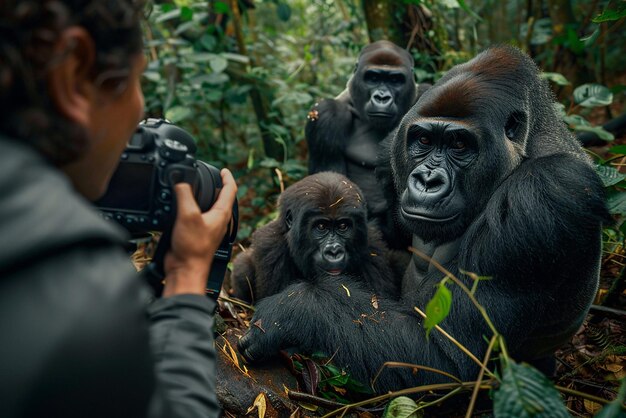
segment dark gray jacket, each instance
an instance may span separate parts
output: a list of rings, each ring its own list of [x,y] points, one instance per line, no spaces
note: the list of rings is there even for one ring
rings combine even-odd
[[[213,417],[219,414],[215,393],[215,357],[212,335],[214,301],[198,295],[181,295],[159,300],[147,306],[149,294],[141,278],[135,271],[122,247],[127,237],[124,231],[101,219],[92,206],[74,191],[66,178],[31,149],[16,142],[0,137],[0,416],[5,417],[179,417]]]

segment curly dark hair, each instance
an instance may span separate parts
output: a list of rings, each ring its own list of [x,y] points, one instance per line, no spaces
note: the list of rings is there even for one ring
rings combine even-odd
[[[47,92],[47,74],[56,57],[53,48],[63,30],[71,26],[82,26],[89,32],[95,44],[96,55],[92,73],[93,79],[104,87],[114,89],[123,89],[130,73],[131,58],[140,52],[143,46],[140,22],[143,16],[145,0],[1,0],[0,5],[0,134],[28,142],[55,165],[62,165],[76,159],[87,148],[86,131],[59,113]]]

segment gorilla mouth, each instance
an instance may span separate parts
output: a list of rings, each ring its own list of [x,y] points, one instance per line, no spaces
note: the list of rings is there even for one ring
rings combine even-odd
[[[432,222],[439,223],[446,223],[452,221],[457,218],[461,214],[457,213],[450,216],[446,216],[442,217],[434,216],[430,213],[419,212],[411,210],[407,210],[403,207],[401,207],[401,213],[403,217],[409,220],[415,220]]]
[[[327,273],[332,276],[336,276],[340,275],[343,271],[342,269],[329,269],[331,270],[327,270]]]
[[[391,118],[395,116],[395,114],[394,113],[380,112],[368,112],[368,116],[372,118]]]

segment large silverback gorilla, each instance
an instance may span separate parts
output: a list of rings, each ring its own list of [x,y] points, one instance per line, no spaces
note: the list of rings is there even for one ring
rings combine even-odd
[[[309,174],[325,171],[334,171],[345,175],[359,186],[364,193],[368,204],[368,217],[379,224],[388,242],[394,245],[394,241],[389,239],[393,232],[387,229],[393,226],[392,220],[388,217],[388,206],[387,197],[377,181],[375,172],[381,141],[395,128],[426,87],[416,85],[413,74],[413,58],[407,51],[388,41],[381,40],[365,46],[361,51],[353,73],[344,92],[334,99],[325,99],[316,104],[309,113],[308,120],[305,130],[309,153]],[[407,245],[398,245],[405,250]]]
[[[573,335],[585,317],[597,287],[601,246],[601,224],[608,217],[603,198],[603,188],[584,152],[553,109],[554,98],[531,58],[511,46],[486,50],[468,63],[456,66],[425,93],[403,119],[391,142],[391,163],[400,217],[413,234],[413,245],[442,264],[469,286],[471,281],[461,270],[492,278],[479,283],[475,295],[507,342],[510,354],[516,359],[540,363]],[[440,368],[466,381],[476,379],[478,367],[436,330],[426,340],[421,318],[412,311],[415,305],[423,310],[444,275],[427,262],[414,255],[403,280],[401,302],[380,300],[378,309],[371,304],[366,293],[353,288],[349,299],[340,287],[341,276],[314,288],[305,284],[292,286],[259,304],[254,320],[263,320],[264,332],[252,327],[238,345],[246,358],[258,362],[285,346],[294,346],[304,351],[321,350],[334,355],[335,363],[347,367],[357,378],[370,379],[385,361],[402,361]],[[481,359],[491,333],[480,314],[458,287],[453,285],[451,313],[440,326]],[[383,372],[376,385],[378,392],[412,385],[447,381],[445,377],[432,373],[390,369]],[[361,312],[377,320],[354,321]]]

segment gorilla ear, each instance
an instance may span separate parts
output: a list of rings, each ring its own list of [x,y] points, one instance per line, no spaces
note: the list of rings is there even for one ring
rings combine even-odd
[[[293,221],[293,218],[292,211],[288,209],[285,215],[285,223],[287,227],[287,229],[291,229]]]
[[[521,126],[526,122],[526,115],[522,112],[514,112],[509,115],[506,124],[504,128],[506,137],[510,140],[516,140],[519,133]]]

